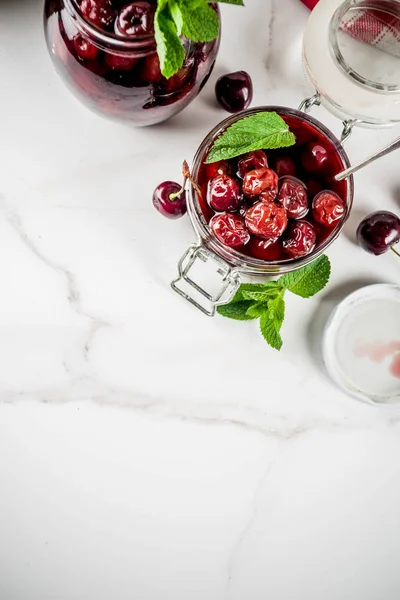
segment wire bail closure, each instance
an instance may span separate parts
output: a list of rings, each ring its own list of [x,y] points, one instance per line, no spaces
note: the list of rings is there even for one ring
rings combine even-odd
[[[211,317],[215,316],[216,308],[221,305],[229,303],[236,293],[241,283],[239,274],[236,269],[232,269],[227,262],[206,248],[200,242],[197,244],[192,244],[187,250],[178,263],[178,276],[171,284],[172,289],[182,297],[192,304],[207,316]],[[220,288],[215,292],[208,291],[192,279],[191,272],[197,262],[216,267],[216,272],[220,280]],[[185,289],[177,284],[183,284]]]

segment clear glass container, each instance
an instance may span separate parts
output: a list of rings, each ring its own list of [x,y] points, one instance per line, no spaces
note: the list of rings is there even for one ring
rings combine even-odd
[[[355,125],[374,126],[373,127],[400,124],[400,0],[319,0],[309,19],[304,37],[303,54],[306,73],[312,89],[316,90],[320,101],[328,110],[342,119]]]
[[[155,124],[167,120],[185,108],[199,93],[212,71],[219,48],[219,38],[209,43],[194,43],[184,39],[186,54],[183,66],[178,73],[168,80],[161,76],[154,36],[150,35],[132,38],[122,38],[111,31],[100,30],[84,18],[75,0],[46,0],[44,16],[45,33],[48,49],[58,74],[75,96],[89,108],[103,116],[138,126]],[[220,10],[215,6],[218,15]]]
[[[230,300],[240,283],[242,275],[271,276],[289,272],[305,266],[324,253],[340,234],[351,211],[354,193],[353,177],[349,177],[346,181],[342,182],[338,191],[345,202],[345,213],[336,227],[324,231],[314,250],[308,255],[296,259],[288,258],[272,261],[261,260],[228,247],[216,239],[209,226],[209,216],[204,201],[191,183],[188,192],[188,214],[198,238],[197,243],[191,246],[180,261],[179,268],[179,277],[171,284],[175,290],[211,317],[217,306]],[[333,170],[337,172],[350,167],[350,161],[341,143],[330,130],[321,123],[303,111],[273,106],[266,106],[251,109],[227,118],[210,132],[200,145],[194,158],[191,173],[194,180],[199,181],[201,168],[209,150],[218,136],[236,121],[259,112],[274,111],[285,119],[296,136],[298,148],[313,140],[320,140],[329,151]],[[199,263],[208,263],[214,265],[219,276],[215,282],[215,290],[210,292],[194,279],[195,269]],[[338,185],[331,181],[330,190]]]

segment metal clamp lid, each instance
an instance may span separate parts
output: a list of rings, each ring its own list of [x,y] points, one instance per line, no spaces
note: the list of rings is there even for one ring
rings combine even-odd
[[[218,306],[228,303],[233,297],[237,291],[241,283],[239,274],[236,269],[232,269],[227,262],[206,248],[200,242],[197,244],[192,244],[181,258],[178,264],[178,277],[171,283],[172,289],[208,316],[213,317]],[[215,289],[205,290],[205,284],[201,285],[194,280],[194,275],[190,273],[198,266],[204,265],[208,265],[208,274],[213,273],[216,278],[214,287],[209,283],[210,288],[215,287]],[[214,266],[214,272],[209,268],[210,266]]]

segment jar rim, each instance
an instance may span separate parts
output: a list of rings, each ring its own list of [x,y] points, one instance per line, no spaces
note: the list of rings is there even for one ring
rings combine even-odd
[[[249,275],[275,274],[289,272],[305,266],[323,254],[328,247],[338,238],[350,214],[353,202],[354,190],[354,180],[352,175],[347,181],[346,213],[341,222],[324,241],[309,255],[295,259],[291,258],[275,261],[266,261],[249,256],[226,246],[217,240],[211,231],[201,208],[197,192],[193,185],[189,186],[188,203],[188,213],[193,227],[200,239],[209,249],[232,265],[239,271]],[[259,106],[228,117],[217,125],[204,139],[198,149],[192,163],[192,177],[197,180],[200,167],[214,140],[228,127],[238,120],[257,113],[274,111],[283,116],[292,116],[310,124],[333,144],[341,160],[343,169],[349,168],[351,164],[347,154],[340,142],[329,129],[316,119],[301,111],[281,106]]]
[[[136,50],[153,46],[155,47],[155,33],[141,36],[137,36],[133,39],[119,37],[113,32],[104,31],[98,28],[84,17],[76,0],[64,0],[65,7],[69,14],[75,21],[78,28],[82,32],[89,36],[99,44],[103,46],[123,51],[130,50]]]
[[[348,60],[344,55],[340,46],[338,36],[340,32],[343,19],[350,11],[364,10],[369,11],[373,10],[392,15],[394,18],[399,19],[400,15],[400,6],[397,0],[395,5],[389,0],[384,0],[378,3],[373,0],[345,0],[337,9],[333,15],[329,27],[329,37],[330,51],[335,61],[344,74],[349,78],[362,87],[366,87],[376,92],[387,94],[399,93],[400,89],[400,83],[389,83],[376,81],[369,77],[362,74],[350,64]]]

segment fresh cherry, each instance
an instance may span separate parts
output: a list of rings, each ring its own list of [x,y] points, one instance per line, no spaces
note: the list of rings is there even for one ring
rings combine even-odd
[[[247,246],[247,250],[249,254],[261,260],[268,261],[274,261],[279,260],[281,255],[282,251],[281,245],[279,241],[274,239],[262,239],[252,236]]]
[[[219,175],[211,180],[208,185],[207,194],[207,200],[210,206],[217,212],[234,211],[239,207],[242,201],[242,195],[240,191],[240,187],[238,181],[227,175]]]
[[[283,208],[271,202],[262,201],[257,203],[248,210],[245,217],[246,225],[250,233],[261,238],[266,239],[274,238],[275,240],[281,236],[285,230],[288,224],[287,211]]]
[[[122,8],[115,22],[115,34],[125,37],[131,37],[151,35],[154,33],[154,17],[155,11],[153,6],[147,2],[139,1],[141,2],[134,2]]]
[[[400,241],[400,219],[393,213],[386,211],[378,211],[367,216],[360,224],[357,230],[357,237],[359,245],[368,252],[376,255],[380,255],[391,249],[397,254],[400,254],[392,247]]]
[[[278,204],[282,205],[287,211],[288,218],[293,219],[301,219],[309,212],[309,203],[307,190],[304,184],[299,180],[294,177],[287,176],[280,180],[280,188],[277,199]]]
[[[206,165],[206,171],[207,179],[210,180],[219,175],[232,175],[233,171],[232,167],[228,160],[223,160],[212,163]]]
[[[327,149],[319,143],[313,142],[309,142],[304,148],[302,152],[301,159],[302,164],[304,168],[307,172],[314,173],[323,173],[326,169],[329,163],[329,154]]]
[[[251,103],[253,96],[253,87],[251,77],[244,70],[221,76],[217,81],[215,89],[217,100],[222,107],[229,112],[234,113],[239,112],[247,108]]]
[[[251,171],[258,169],[264,168],[268,168],[268,160],[266,154],[261,150],[257,150],[246,154],[239,160],[238,165],[238,176],[243,179],[246,174]]]
[[[125,56],[114,54],[107,53],[105,56],[105,62],[110,68],[122,71],[129,71],[133,69],[138,62],[138,58],[130,56]]]
[[[76,34],[73,39],[73,44],[76,52],[80,58],[87,60],[92,60],[96,59],[99,53],[99,49],[92,43],[80,34]]]
[[[97,27],[101,29],[108,29],[114,21],[116,16],[116,12],[110,0],[82,0],[80,7],[83,16],[89,21]]]
[[[296,171],[296,167],[293,159],[289,156],[281,156],[276,159],[274,164],[274,168],[279,178],[287,176],[295,176]]]
[[[187,212],[186,197],[186,193],[178,183],[170,181],[166,181],[157,186],[153,193],[153,204],[160,213],[170,219],[176,219],[181,217]]]
[[[243,218],[237,215],[228,213],[223,213],[221,214],[217,214],[211,219],[210,224],[211,229],[217,239],[223,244],[232,248],[237,248],[245,245],[249,241],[250,237]]]
[[[337,223],[343,216],[345,212],[345,205],[343,201],[335,192],[329,191],[322,191],[315,196],[312,205],[312,211],[315,221],[329,227]]]
[[[316,241],[316,232],[313,226],[306,221],[296,221],[290,225],[288,229],[282,244],[285,253],[292,258],[298,258],[307,255],[312,252],[315,247]]]
[[[262,168],[251,171],[245,174],[243,181],[243,187],[242,187],[244,195],[252,199],[261,196],[262,199],[272,201],[276,198],[278,191],[278,176],[272,169],[266,168]]]

